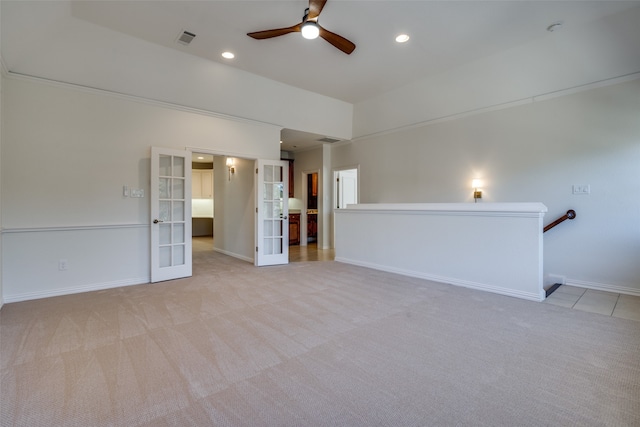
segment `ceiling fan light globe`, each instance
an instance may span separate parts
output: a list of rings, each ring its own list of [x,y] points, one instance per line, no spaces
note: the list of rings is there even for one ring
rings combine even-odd
[[[302,36],[306,39],[314,39],[318,37],[319,35],[319,28],[318,26],[315,22],[309,21],[304,24],[303,25],[301,29]]]

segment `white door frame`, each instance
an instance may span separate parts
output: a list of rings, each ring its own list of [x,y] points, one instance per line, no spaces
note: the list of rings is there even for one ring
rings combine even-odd
[[[193,153],[201,153],[210,155],[214,157],[214,165],[220,159],[233,158],[237,162],[241,160],[247,167],[250,163],[249,171],[245,170],[241,171],[236,164],[235,174],[230,176],[230,181],[237,179],[236,174],[240,174],[243,172],[248,172],[253,180],[255,175],[253,171],[255,161],[258,159],[254,156],[249,156],[243,153],[235,153],[224,150],[214,150],[197,147],[187,147]],[[213,248],[214,251],[251,263],[255,262],[256,255],[255,251],[251,249],[247,251],[237,252],[238,247],[233,248],[229,247],[227,242],[222,238],[217,240]],[[227,201],[228,194],[223,192],[219,193],[214,190],[214,243],[215,239],[216,228],[218,228],[218,236],[222,236],[223,228],[227,227],[226,231],[229,231],[228,224],[220,224],[221,215],[216,221],[217,213],[220,209],[224,209],[225,201]],[[251,235],[251,242],[246,242],[243,240],[242,246],[248,243],[250,248],[255,245],[255,218],[252,221],[242,225],[244,232]],[[251,200],[255,205],[256,193],[257,189],[253,185],[251,192],[242,192],[239,196]],[[221,168],[218,164],[214,170],[214,175],[224,170],[222,181],[227,182],[227,166],[223,165]]]
[[[260,160],[255,157],[245,155],[247,154],[232,153],[225,151],[212,150],[199,147],[186,147],[186,149],[189,153],[189,159],[192,153],[200,153],[213,155],[215,157],[229,157],[240,158],[251,161],[256,162]],[[287,226],[287,237],[288,235],[288,190],[287,188],[285,205],[287,210],[287,217],[285,222]],[[258,239],[257,221],[254,221],[255,224],[254,229],[254,242]],[[257,200],[258,194],[257,195],[258,190],[256,186],[253,196],[254,200]],[[288,263],[288,236],[286,242],[286,246],[287,254],[285,263]],[[254,265],[257,260],[257,255],[254,251]],[[288,169],[288,162],[279,160],[277,162],[285,162]],[[191,188],[189,188],[189,194],[191,200]],[[285,178],[288,183],[288,172]],[[190,243],[191,241],[191,236],[188,236]],[[276,160],[272,161],[276,163]],[[239,258],[242,259],[247,260],[243,258]]]

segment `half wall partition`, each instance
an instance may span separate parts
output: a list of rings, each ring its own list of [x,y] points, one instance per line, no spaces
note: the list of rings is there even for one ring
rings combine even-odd
[[[541,301],[546,297],[543,285],[543,218],[548,209],[541,203],[428,203],[424,204],[366,204],[350,205],[345,209],[335,210],[335,241],[336,261],[497,293],[530,300]]]

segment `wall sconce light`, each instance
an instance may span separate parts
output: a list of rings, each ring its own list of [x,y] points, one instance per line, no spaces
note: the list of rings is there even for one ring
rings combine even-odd
[[[229,181],[231,180],[231,176],[235,173],[234,158],[228,157],[226,160],[226,166],[228,167],[229,171]]]
[[[474,203],[477,203],[477,200],[482,198],[482,190],[478,188],[482,186],[482,181],[478,179],[473,179],[472,182],[472,187],[474,190],[473,195],[474,199]]]

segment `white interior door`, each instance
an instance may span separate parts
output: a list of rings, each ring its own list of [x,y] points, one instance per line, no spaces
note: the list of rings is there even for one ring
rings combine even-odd
[[[191,157],[190,152],[152,147],[151,170],[151,281],[155,282],[192,276],[191,210]]]
[[[357,204],[357,169],[353,169],[349,170],[338,171],[337,184],[337,208],[346,208],[350,204]]]
[[[254,262],[256,266],[262,266],[288,263],[289,223],[288,218],[288,162],[284,161],[256,160],[256,256]]]

